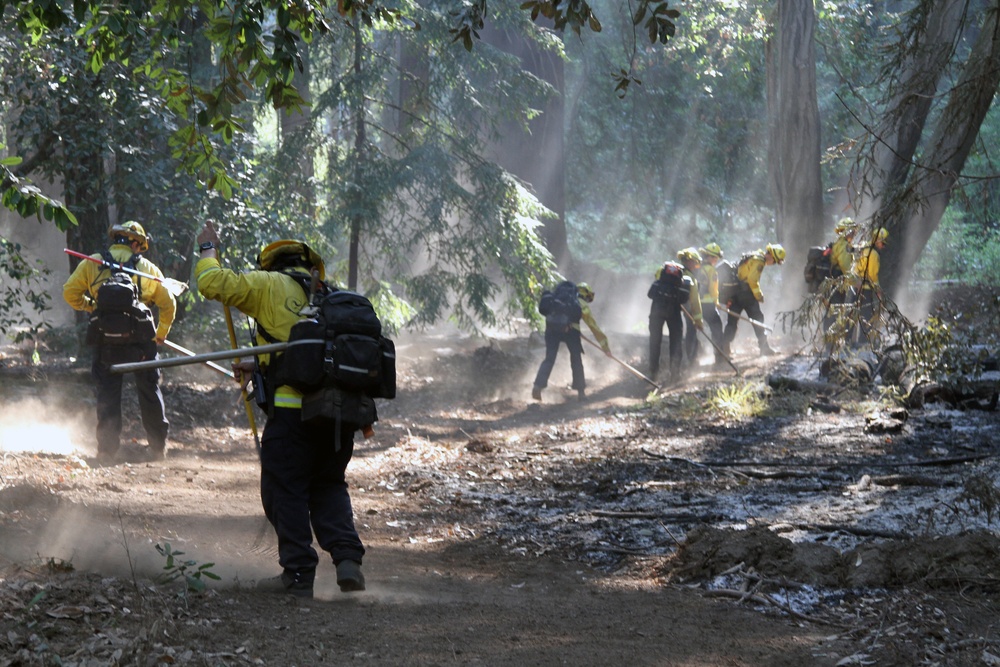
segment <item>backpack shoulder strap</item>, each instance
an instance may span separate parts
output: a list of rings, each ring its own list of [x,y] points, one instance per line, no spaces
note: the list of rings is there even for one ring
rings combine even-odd
[[[101,250],[102,259],[109,265],[114,265],[120,267],[129,268],[135,270],[137,267],[138,259],[142,256],[139,254],[132,254],[129,259],[124,262],[119,262],[112,254],[108,248]],[[130,274],[129,276],[137,286],[141,298],[142,293],[142,277],[135,274]],[[115,272],[110,266],[106,266],[109,272]]]

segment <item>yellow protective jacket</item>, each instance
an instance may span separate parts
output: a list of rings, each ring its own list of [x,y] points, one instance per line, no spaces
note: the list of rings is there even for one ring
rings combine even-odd
[[[845,237],[839,236],[834,242],[832,247],[831,254],[832,265],[835,269],[839,270],[842,275],[850,275],[854,261],[853,250],[849,240]]]
[[[880,255],[879,251],[873,247],[866,247],[860,252],[858,257],[853,266],[853,273],[860,282],[863,289],[875,289],[879,287]]]
[[[111,270],[94,262],[82,260],[63,286],[63,297],[70,306],[78,311],[93,312],[96,307],[96,298],[98,287],[111,277]],[[142,302],[149,306],[155,305],[158,310],[158,320],[156,334],[158,341],[166,339],[175,317],[176,303],[174,296],[159,282],[146,278],[133,275],[132,280],[140,286],[141,298]],[[115,260],[124,264],[132,257],[132,250],[128,245],[114,244],[108,249]],[[147,259],[140,257],[136,263],[136,270],[163,279],[163,275],[159,268]],[[104,258],[99,252],[90,256],[104,262]]]
[[[202,258],[195,265],[195,274],[199,292],[206,298],[218,301],[227,306],[233,307],[252,318],[275,340],[283,342],[288,340],[291,327],[301,319],[299,313],[308,303],[308,298],[304,290],[293,278],[280,272],[259,270],[240,273],[222,267],[217,258]],[[274,406],[286,408],[301,408],[301,393],[287,385],[276,388],[274,399]],[[264,345],[271,343],[257,331],[255,344]],[[270,355],[260,355],[260,365],[265,368],[268,364]]]
[[[705,293],[700,296],[700,302],[710,304],[713,306],[718,303],[719,297],[719,279],[716,267],[704,262],[700,270],[703,279],[698,280],[699,286],[704,285],[706,289]]]
[[[683,273],[691,278],[693,284],[690,291],[687,304],[686,309],[696,324],[700,324],[703,320],[703,313],[701,299],[699,293],[699,286],[698,281],[693,273],[687,269],[684,269]]]
[[[582,314],[582,319],[587,325],[593,334],[598,343],[605,352],[610,352],[609,344],[607,337],[596,323],[588,303],[583,298],[578,299]],[[579,321],[571,325],[574,328],[581,331]]]
[[[765,257],[765,252],[762,250],[756,250],[751,253],[749,257],[738,266],[737,273],[738,279],[748,285],[757,301],[764,302],[764,296],[761,290],[759,282],[764,268],[766,264]]]

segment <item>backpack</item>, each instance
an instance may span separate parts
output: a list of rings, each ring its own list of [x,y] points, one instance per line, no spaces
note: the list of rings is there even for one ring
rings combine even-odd
[[[127,262],[121,263],[114,259],[108,250],[101,253],[104,261],[115,268],[106,267],[111,271],[111,276],[99,286],[96,293],[96,306],[91,316],[87,334],[87,343],[93,345],[103,345],[122,346],[149,343],[155,339],[156,329],[152,312],[141,300],[141,285],[127,272],[116,267],[135,268],[139,255],[133,255]]]
[[[570,281],[562,281],[551,291],[547,290],[543,292],[539,305],[539,311],[546,319],[546,328],[551,329],[565,331],[573,324],[579,322],[582,317],[582,309],[579,303],[579,298],[576,284]]]
[[[832,253],[832,242],[828,246],[822,246],[812,247],[808,249],[806,263],[804,269],[804,278],[811,294],[818,292],[822,283],[827,279],[833,276]]]
[[[738,266],[731,261],[727,260],[722,260],[716,266],[719,279],[719,301],[724,304],[733,298],[738,292],[740,288],[740,281],[738,277]],[[742,265],[743,260],[739,261]]]
[[[678,305],[687,301],[694,284],[693,279],[689,276],[684,274],[684,267],[678,263],[670,261],[663,264],[659,277],[651,285],[647,292],[648,298],[652,299],[655,304],[665,306]]]
[[[289,385],[302,393],[302,421],[330,421],[336,424],[336,448],[340,446],[340,425],[348,425],[355,431],[369,426],[379,419],[373,398],[394,398],[396,394],[395,348],[393,341],[382,335],[382,325],[370,301],[362,295],[352,291],[332,288],[320,282],[308,308],[303,311],[304,318],[291,327],[288,341],[290,345],[282,354],[274,372],[273,386]],[[295,344],[297,341],[318,340],[324,342]],[[298,281],[301,276],[286,273]]]

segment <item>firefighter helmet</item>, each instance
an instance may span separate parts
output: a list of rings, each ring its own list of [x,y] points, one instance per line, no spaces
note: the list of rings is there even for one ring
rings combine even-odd
[[[723,251],[719,245],[720,244],[714,243],[707,243],[704,247],[699,249],[699,253],[704,256],[705,255],[713,256],[721,259],[723,256]]]
[[[887,229],[883,228],[879,228],[874,232],[873,237],[873,243],[881,242],[884,243],[887,241],[889,235]]]
[[[298,267],[318,270],[320,280],[325,280],[325,265],[321,257],[304,242],[290,239],[283,239],[269,244],[263,248],[257,258],[257,264],[261,269],[271,271],[291,267]]]
[[[133,221],[129,221],[111,226],[108,231],[108,237],[113,242],[118,242],[124,239],[127,245],[134,241],[139,244],[139,253],[143,253],[147,251],[149,246],[150,238],[140,223]]]
[[[768,244],[765,249],[766,253],[771,255],[776,264],[782,264],[786,257],[786,252],[780,244]]]
[[[702,258],[697,249],[693,247],[688,247],[677,252],[677,257],[681,262],[690,261],[700,264],[702,262]]]
[[[585,282],[582,282],[577,285],[578,296],[588,303],[594,302],[595,293],[591,287]]]
[[[839,236],[849,236],[854,234],[857,230],[857,224],[851,217],[844,217],[836,225],[834,231]]]

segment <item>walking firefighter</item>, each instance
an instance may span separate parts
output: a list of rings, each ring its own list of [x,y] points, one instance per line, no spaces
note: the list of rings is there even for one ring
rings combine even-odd
[[[140,223],[129,221],[111,226],[108,231],[109,247],[100,253],[89,256],[67,251],[86,260],[79,263],[63,286],[63,298],[73,309],[91,314],[86,341],[93,351],[91,372],[95,388],[97,419],[96,433],[98,462],[103,464],[125,459],[136,461],[162,460],[166,455],[168,427],[163,396],[159,385],[161,374],[157,367],[134,373],[141,421],[147,437],[147,447],[136,451],[121,451],[123,375],[110,372],[113,364],[157,359],[157,345],[164,343],[172,325],[176,309],[174,294],[168,289],[161,270],[142,255],[149,249],[150,237]],[[156,306],[158,317],[154,318],[151,306]]]

